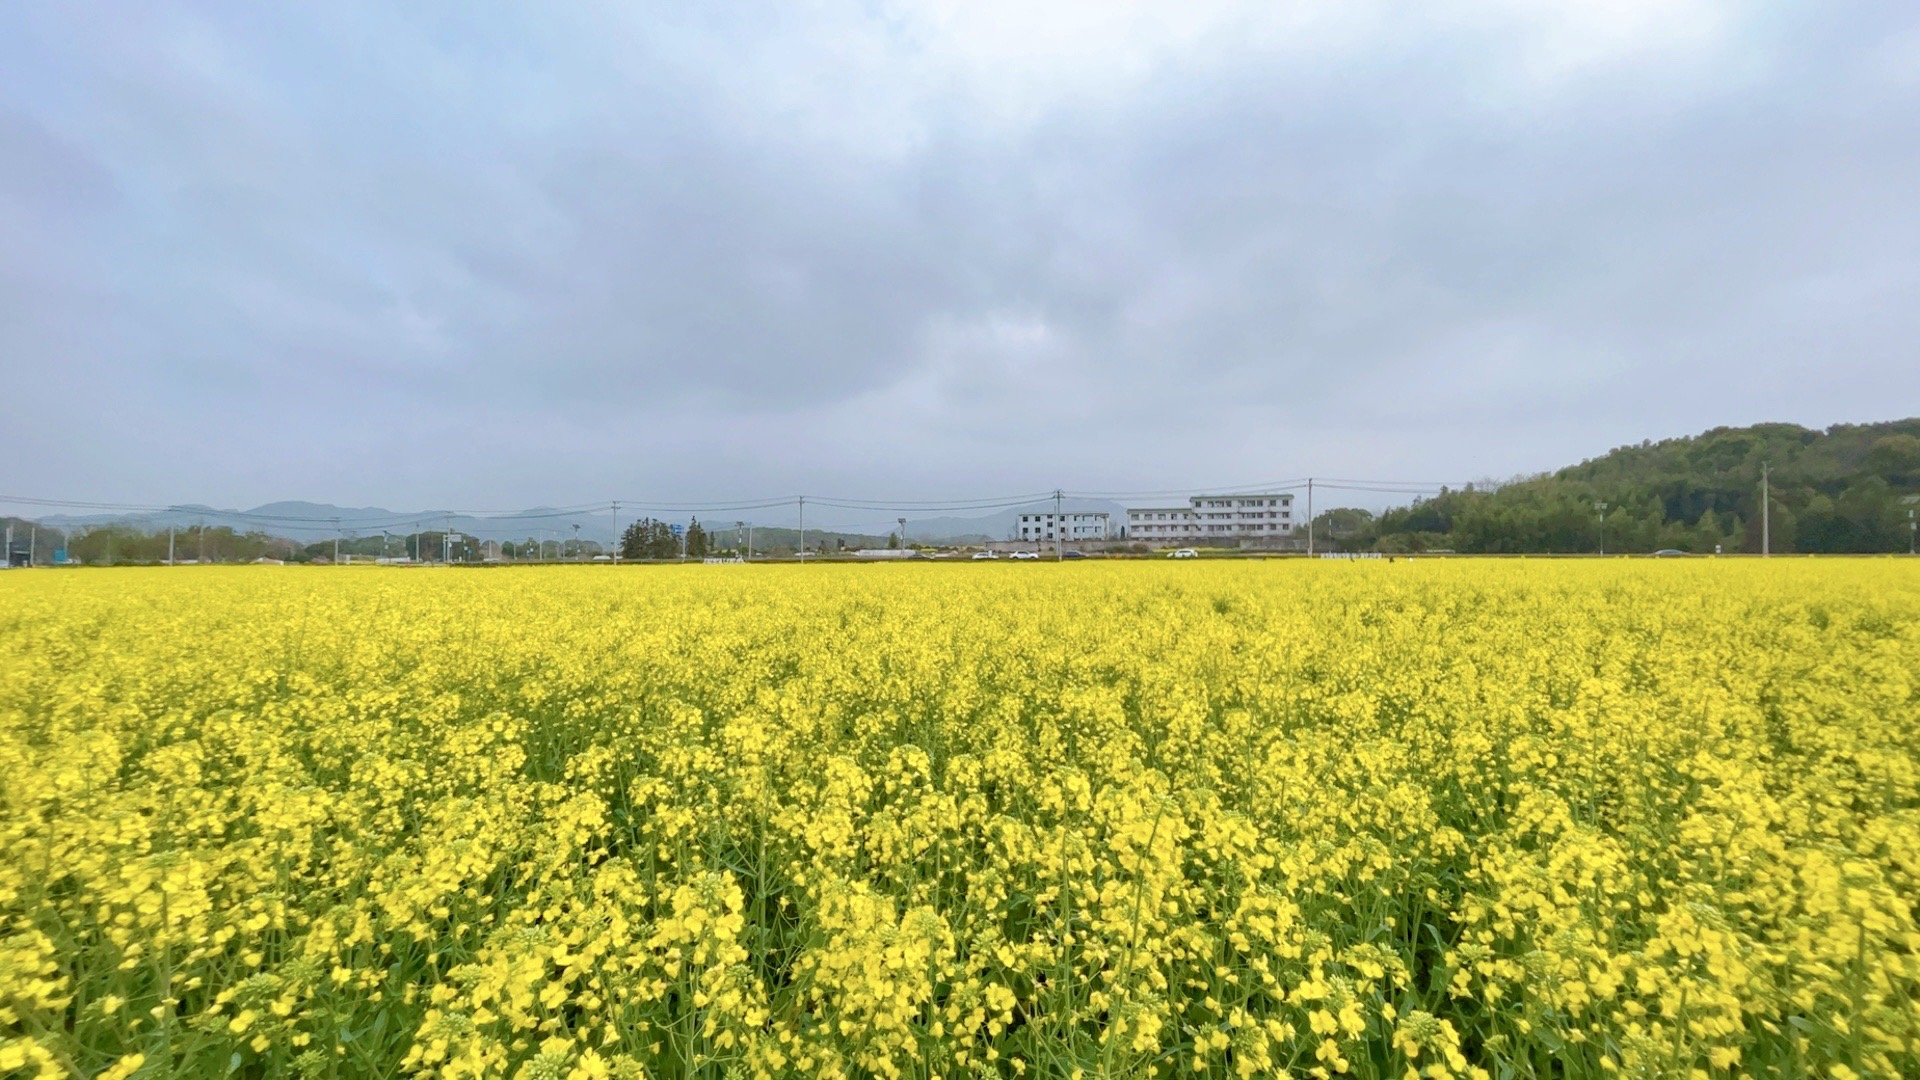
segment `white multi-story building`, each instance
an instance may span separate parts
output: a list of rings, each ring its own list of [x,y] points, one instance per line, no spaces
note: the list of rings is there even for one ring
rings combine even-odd
[[[1293,495],[1285,493],[1262,493],[1258,494],[1200,495],[1190,497],[1188,506],[1127,509],[1127,538],[1143,542],[1204,542],[1218,540],[1273,540],[1292,536],[1294,526],[1292,510]]]
[[[1068,543],[1108,539],[1110,515],[1104,512],[1068,512],[1060,513],[1020,513],[1014,538],[1021,541],[1048,543],[1063,540]]]

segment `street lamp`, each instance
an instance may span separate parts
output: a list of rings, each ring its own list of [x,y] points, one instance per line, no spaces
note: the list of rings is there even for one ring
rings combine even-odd
[[[1599,517],[1599,554],[1603,557],[1605,553],[1604,542],[1604,521],[1607,504],[1597,500],[1593,505]]]

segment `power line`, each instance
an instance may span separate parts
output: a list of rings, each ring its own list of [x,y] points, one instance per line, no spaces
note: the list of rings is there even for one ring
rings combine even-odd
[[[798,497],[792,496],[776,499],[751,500],[727,502],[663,503],[624,499],[618,500],[622,507],[633,510],[668,513],[679,512],[710,512],[767,509],[794,505]]]
[[[1421,487],[1393,486],[1382,486],[1320,482],[1316,480],[1315,485],[1322,489],[1381,494],[1434,495],[1449,489],[1445,486]]]
[[[835,505],[852,508],[897,509],[929,508],[933,509],[964,508],[971,506],[991,506],[1014,505],[1029,502],[1041,502],[1052,498],[1056,491],[1051,489],[1040,492],[986,496],[971,498],[925,499],[866,499],[854,497],[809,497],[811,501],[830,502]]]
[[[1112,498],[1172,496],[1215,493],[1223,495],[1241,493],[1294,490],[1302,488],[1307,484],[1307,478],[1295,478],[1250,484],[1125,491],[1087,491],[1069,490],[1064,493],[1069,497],[1086,498]]]
[[[1316,477],[1315,482],[1322,485],[1331,484],[1362,484],[1407,487],[1426,487],[1430,488],[1447,487],[1463,487],[1465,483],[1452,481],[1419,481],[1342,478],[1324,478]]]
[[[173,507],[138,504],[34,498],[20,496],[0,495],[0,503],[33,506],[49,506],[88,509],[155,512],[169,510]]]
[[[1045,500],[1023,496],[1018,498],[992,502],[929,504],[908,505],[875,503],[853,503],[827,499],[809,498],[807,502],[836,508],[863,511],[911,511],[919,513],[946,511],[996,509],[1040,504]]]

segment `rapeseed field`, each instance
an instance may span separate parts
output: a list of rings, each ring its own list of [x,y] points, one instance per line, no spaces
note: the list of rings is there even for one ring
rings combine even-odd
[[[474,571],[361,568],[189,568],[0,574],[0,1075],[683,1077],[1887,1076],[1920,1074],[1920,566],[1892,560],[1441,561],[1378,563],[585,567]]]

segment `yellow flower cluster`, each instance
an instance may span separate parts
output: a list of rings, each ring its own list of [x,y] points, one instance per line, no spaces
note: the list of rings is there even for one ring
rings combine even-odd
[[[451,570],[192,568],[0,575],[0,1074],[601,1077],[1894,1076],[1920,1071],[1920,566],[1894,560],[1428,561],[586,568]]]

